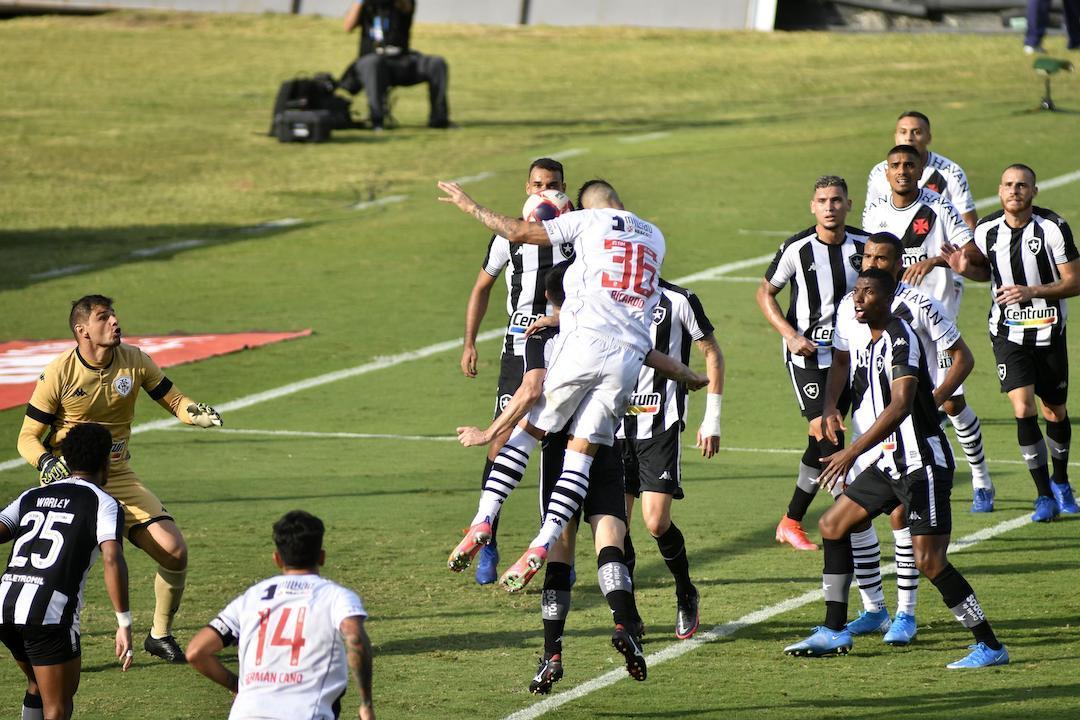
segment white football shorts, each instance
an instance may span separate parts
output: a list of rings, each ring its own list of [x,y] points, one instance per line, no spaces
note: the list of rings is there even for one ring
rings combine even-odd
[[[641,351],[625,343],[578,328],[561,337],[553,351],[544,385],[545,406],[534,425],[545,432],[559,431],[570,421],[569,434],[594,444],[612,445],[616,428],[625,412],[644,359]]]

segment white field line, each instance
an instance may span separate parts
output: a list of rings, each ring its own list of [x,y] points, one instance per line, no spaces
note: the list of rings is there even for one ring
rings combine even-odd
[[[732,271],[758,266],[772,260],[776,253],[770,253],[768,254],[740,261],[733,262],[718,266],[673,280],[674,284],[685,285],[700,281],[713,280]]]
[[[588,149],[578,148],[574,148],[540,157],[547,157],[552,159],[559,160],[580,156],[588,153]]]
[[[221,404],[214,404],[216,409],[223,412],[244,408],[331,383],[404,363],[460,347],[463,341],[459,338],[391,356],[376,358],[368,363],[302,380]],[[170,417],[137,425],[132,428],[132,434],[166,428],[179,424],[178,420]],[[718,275],[751,264],[758,264],[759,258],[717,266],[705,272]],[[479,334],[476,341],[481,342],[501,337],[506,333],[504,329],[495,329]],[[21,458],[0,462],[0,473],[25,465]],[[673,280],[677,285],[687,282],[696,276]]]
[[[763,278],[759,276],[752,277],[746,276],[728,276],[724,275],[712,279],[716,281],[743,283],[760,283]]]
[[[646,657],[648,667],[652,668],[662,663],[678,658],[704,645],[730,636],[744,628],[759,624],[779,615],[823,599],[823,590],[816,589],[773,605],[762,608],[723,625],[719,625],[706,632],[697,634],[690,640],[674,643]],[[626,678],[627,674],[622,667],[608,672],[562,693],[557,694],[507,716],[503,720],[533,720],[559,707]],[[1024,526],[1032,522],[1026,514],[953,541],[947,551],[954,553],[994,537]],[[895,573],[895,564],[882,567],[882,575]]]
[[[299,218],[289,217],[265,222],[243,229],[244,232],[258,232],[283,227],[291,227],[302,224],[305,221]]]
[[[215,429],[216,433],[259,436],[275,436],[320,439],[351,439],[364,440],[375,439],[414,441],[456,442],[457,436],[409,435],[360,433],[346,432],[328,432],[227,428]],[[177,425],[161,429],[168,431],[184,431],[188,428]]]
[[[172,242],[157,246],[154,246],[133,250],[130,254],[137,257],[149,257],[167,252],[186,249],[202,245],[206,241],[199,239],[190,239]]]
[[[495,177],[496,173],[492,171],[484,171],[477,174],[464,176],[450,180],[449,182],[455,183],[460,185],[489,179]]]
[[[361,201],[351,206],[351,209],[359,211],[391,204],[401,202],[407,199],[407,195],[400,194],[398,195],[391,195],[369,201]]]
[[[94,266],[90,264],[77,264],[75,265],[62,267],[31,274],[29,278],[33,280],[46,279],[77,273],[86,270],[90,269]]]
[[[1039,190],[1043,190],[1050,189],[1066,185],[1080,180],[1080,170],[1069,173],[1046,180],[1037,182],[1037,186]],[[975,204],[976,210],[999,203],[1001,199],[996,195],[976,200]]]
[[[636,135],[624,136],[617,138],[618,142],[622,143],[631,144],[646,142],[662,139],[669,137],[672,133],[665,131],[659,131]]]
[[[391,440],[416,441],[452,442],[457,440],[456,436],[444,435],[421,435],[378,433],[364,433],[333,431],[304,431],[233,428],[214,429],[214,432],[259,436],[275,436],[323,439]],[[767,454],[783,454],[787,455],[802,454],[806,449],[782,448],[765,448],[721,447],[720,451],[742,453]],[[995,464],[1026,465],[1022,460],[995,459],[987,457],[987,462]],[[168,426],[157,429],[172,431],[189,431],[187,427],[174,422]],[[688,444],[683,447],[689,452],[696,450],[697,446]],[[1070,467],[1080,467],[1080,461],[1068,463]]]

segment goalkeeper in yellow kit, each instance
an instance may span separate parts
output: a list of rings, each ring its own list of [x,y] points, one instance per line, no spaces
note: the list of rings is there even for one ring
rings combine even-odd
[[[159,564],[155,582],[155,608],[153,624],[143,646],[148,652],[173,664],[186,661],[170,630],[184,590],[187,564],[187,546],[179,527],[157,497],[142,484],[129,465],[128,445],[136,401],[140,388],[182,422],[206,428],[221,425],[221,418],[213,408],[193,401],[180,392],[149,357],[137,347],[121,343],[121,330],[110,298],[90,294],[73,303],[69,323],[78,345],[53,359],[42,372],[29,403],[18,440],[18,449],[23,458],[38,469],[43,485],[69,475],[60,453],[60,442],[71,428],[82,423],[96,423],[108,428],[113,438],[106,491],[119,501],[125,515],[125,529],[128,539]]]

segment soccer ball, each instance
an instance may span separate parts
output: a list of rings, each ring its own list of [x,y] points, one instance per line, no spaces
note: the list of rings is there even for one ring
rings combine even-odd
[[[566,212],[574,210],[574,206],[567,195],[557,190],[547,189],[537,194],[531,195],[527,198],[522,210],[522,217],[529,222],[539,222],[552,219]]]

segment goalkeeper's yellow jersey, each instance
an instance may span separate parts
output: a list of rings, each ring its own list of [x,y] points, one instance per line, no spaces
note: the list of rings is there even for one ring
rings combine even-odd
[[[82,423],[97,423],[108,429],[112,435],[111,464],[125,463],[130,457],[128,446],[137,397],[140,389],[145,389],[150,397],[183,422],[191,424],[186,408],[192,401],[176,389],[171,382],[147,354],[137,347],[121,343],[113,350],[111,362],[105,367],[93,367],[83,358],[76,347],[60,355],[49,363],[40,375],[26,412],[18,443],[19,452],[26,461],[37,468],[42,453],[49,452],[59,455],[60,442],[71,428]]]

